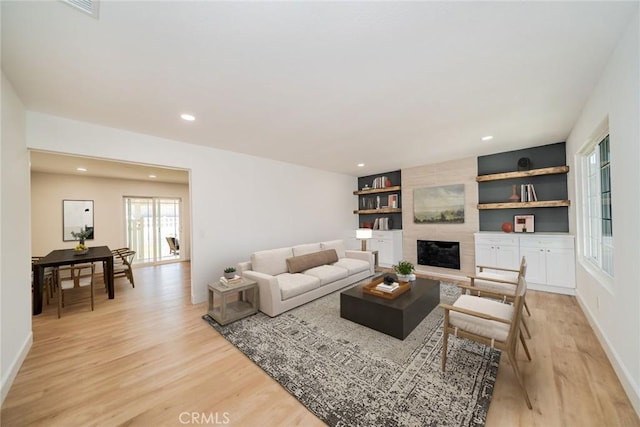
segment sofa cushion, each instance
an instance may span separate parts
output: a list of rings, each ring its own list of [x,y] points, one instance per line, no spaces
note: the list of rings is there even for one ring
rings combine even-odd
[[[344,242],[343,240],[335,240],[331,241],[321,242],[321,248],[324,250],[335,249],[335,250],[337,254],[338,258],[344,258],[346,255],[345,251],[346,251],[345,247]]]
[[[335,250],[331,249],[312,253],[304,255],[291,257],[286,259],[286,263],[289,273],[299,273],[314,267],[327,264],[331,264],[339,260]]]
[[[287,272],[287,258],[293,256],[292,248],[278,248],[280,249],[275,249],[256,252],[251,255],[252,269],[254,271],[275,276],[276,275]]]
[[[347,269],[341,267],[330,265],[321,265],[304,271],[305,275],[316,277],[320,280],[320,285],[322,286],[336,281],[342,279],[346,278],[349,274]]]
[[[320,281],[317,277],[301,274],[296,274],[285,273],[277,275],[278,284],[280,289],[281,297],[283,301],[296,296],[303,294],[319,287],[320,287]]]
[[[347,269],[349,275],[351,275],[370,269],[370,264],[367,262],[359,259],[349,258],[341,258],[336,262],[331,265],[341,267]]]
[[[299,256],[308,254],[321,251],[322,249],[320,243],[310,243],[312,244],[308,244],[298,245],[293,247],[293,256]]]
[[[450,313],[450,324],[453,326],[469,332],[498,340],[504,342],[507,338],[509,331],[509,324],[483,319],[452,311]],[[495,317],[510,320],[513,315],[513,306],[484,298],[465,295],[461,295],[453,305],[457,307],[488,314]]]

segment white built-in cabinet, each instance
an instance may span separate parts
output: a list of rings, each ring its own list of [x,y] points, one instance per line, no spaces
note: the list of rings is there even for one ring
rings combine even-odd
[[[367,248],[370,250],[378,250],[378,260],[379,266],[386,267],[390,267],[402,260],[402,230],[395,230],[383,231],[373,230],[373,237],[367,241]]]
[[[517,236],[505,236],[499,235],[495,236],[485,235],[476,238],[476,265],[491,266],[505,268],[518,268],[520,260],[519,257],[519,242]]]
[[[529,289],[575,295],[575,259],[574,240],[573,236],[565,234],[513,234],[482,232],[475,234],[475,247],[476,265],[483,265],[510,268],[518,268],[522,256],[526,257],[527,265],[526,279]]]

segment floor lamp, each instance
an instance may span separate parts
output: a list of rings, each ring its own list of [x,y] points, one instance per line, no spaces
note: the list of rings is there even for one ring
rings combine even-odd
[[[373,234],[372,229],[366,228],[361,228],[356,230],[356,239],[361,240],[361,248],[362,252],[367,250],[366,246],[366,242],[367,240],[372,238]]]

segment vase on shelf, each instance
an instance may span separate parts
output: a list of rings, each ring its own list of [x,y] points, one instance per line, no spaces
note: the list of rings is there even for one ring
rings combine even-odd
[[[509,198],[508,200],[511,202],[516,202],[520,201],[520,198],[517,193],[517,185],[513,184],[515,185],[512,185],[512,194]]]

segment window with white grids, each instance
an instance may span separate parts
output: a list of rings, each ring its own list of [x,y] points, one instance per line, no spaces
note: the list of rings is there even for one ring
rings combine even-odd
[[[602,137],[595,139],[596,143],[583,153],[583,175],[582,180],[583,194],[582,217],[583,257],[595,266],[610,276],[614,277],[613,258],[613,228],[611,180],[610,140],[608,132]]]

